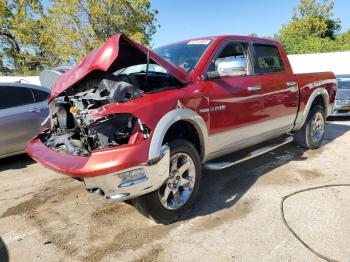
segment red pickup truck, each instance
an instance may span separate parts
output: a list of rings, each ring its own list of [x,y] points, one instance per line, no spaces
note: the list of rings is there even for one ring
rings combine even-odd
[[[119,33],[112,37],[101,46],[90,53],[77,65],[59,78],[49,99],[51,126],[27,143],[26,150],[31,157],[50,169],[83,181],[87,190],[111,200],[122,201],[132,199],[144,214],[161,223],[169,223],[177,219],[191,203],[198,192],[201,179],[201,168],[219,170],[259,155],[293,140],[303,148],[314,149],[320,147],[324,134],[326,117],[331,113],[337,88],[334,73],[293,74],[291,67],[285,52],[279,43],[274,40],[240,36],[228,36],[208,37],[183,41],[158,48],[152,51]],[[230,161],[219,158],[232,152]]]

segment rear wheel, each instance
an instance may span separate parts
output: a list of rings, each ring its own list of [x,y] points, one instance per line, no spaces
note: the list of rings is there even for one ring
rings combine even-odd
[[[316,149],[320,147],[324,136],[326,119],[325,121],[325,111],[323,107],[319,105],[315,105],[311,110],[302,128],[295,132],[295,140],[298,145],[304,148],[309,149]]]
[[[163,185],[156,191],[140,197],[134,200],[135,207],[146,216],[151,218],[157,222],[163,224],[168,224],[178,219],[179,217],[191,204],[198,192],[199,186],[201,179],[201,168],[199,155],[196,149],[189,141],[182,139],[179,139],[169,142],[170,152],[171,156],[170,157],[169,176]]]

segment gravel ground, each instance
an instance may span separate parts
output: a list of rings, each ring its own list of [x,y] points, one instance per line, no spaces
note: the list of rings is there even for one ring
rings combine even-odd
[[[314,151],[306,151],[289,144],[265,155],[220,172],[205,172],[199,195],[194,206],[181,221],[168,226],[158,225],[139,214],[134,207],[124,203],[109,203],[95,195],[87,193],[80,182],[47,170],[24,155],[0,160],[0,261],[94,261],[191,261],[195,260],[208,261],[322,261],[301,244],[288,230],[281,219],[280,205],[282,197],[300,189],[330,184],[350,183],[350,122],[337,119],[328,123],[326,136],[323,147]],[[284,206],[285,218],[296,233],[311,247],[318,252],[333,259],[341,261],[350,261],[350,187],[343,186],[319,189],[298,194],[287,199]]]

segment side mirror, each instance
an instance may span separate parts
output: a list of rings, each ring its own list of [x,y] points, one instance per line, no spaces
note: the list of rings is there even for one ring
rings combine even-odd
[[[221,76],[236,76],[247,75],[247,69],[245,65],[241,65],[236,63],[229,62],[229,63],[224,62],[218,65],[218,71]]]

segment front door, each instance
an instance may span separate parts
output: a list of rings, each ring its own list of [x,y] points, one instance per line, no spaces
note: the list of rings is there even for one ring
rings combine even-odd
[[[251,75],[251,62],[249,45],[243,41],[227,41],[222,44],[217,51],[209,68],[207,74],[208,79],[205,82],[209,99],[209,108],[201,109],[208,111],[210,116],[209,133],[209,158],[219,156],[249,144],[264,131],[264,125],[262,121],[264,117],[263,112],[263,108],[261,84],[258,77]]]

